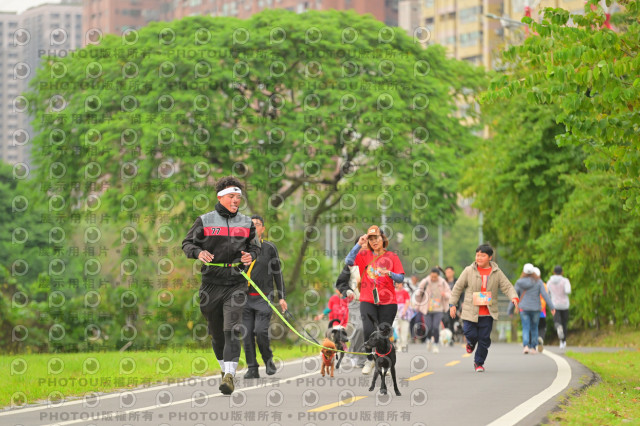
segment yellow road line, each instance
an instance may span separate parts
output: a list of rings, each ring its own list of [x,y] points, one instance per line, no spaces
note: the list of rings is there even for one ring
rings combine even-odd
[[[352,397],[335,403],[329,404],[323,406],[308,410],[308,412],[318,412],[327,410],[344,405],[346,405],[361,399],[367,398],[367,396],[355,396],[357,397]]]
[[[464,358],[470,357],[473,355],[468,353],[461,356]]]
[[[413,381],[427,376],[433,374],[433,372],[424,372],[418,375],[405,379],[407,381]]]
[[[444,365],[447,366],[453,366],[458,364],[461,362],[458,360],[454,360],[456,361],[452,361]]]

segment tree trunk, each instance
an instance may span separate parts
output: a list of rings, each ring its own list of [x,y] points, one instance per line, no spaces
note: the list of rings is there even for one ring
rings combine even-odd
[[[330,198],[337,193],[337,189],[333,186],[330,191],[325,196],[317,209],[312,216],[311,221],[306,227],[302,244],[299,251],[298,256],[295,261],[293,272],[289,280],[288,279],[289,285],[286,290],[287,294],[291,292],[297,287],[297,283],[300,276],[303,261],[310,243],[310,239],[313,228],[316,224],[319,218],[319,216],[332,208],[338,203],[341,198],[342,194],[338,195],[338,197],[329,204],[326,203]]]

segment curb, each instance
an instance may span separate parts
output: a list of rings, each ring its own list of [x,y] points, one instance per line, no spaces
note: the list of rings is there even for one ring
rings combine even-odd
[[[541,419],[540,424],[545,425],[553,424],[551,418],[550,418],[552,414],[560,412],[564,410],[561,405],[566,403],[571,398],[580,396],[588,388],[603,381],[600,376],[580,362],[573,358],[567,356],[563,354],[562,356],[570,362],[577,364],[585,369],[590,374],[587,374],[588,380],[576,388],[568,388],[559,399],[554,407]],[[584,373],[581,377],[585,377]]]

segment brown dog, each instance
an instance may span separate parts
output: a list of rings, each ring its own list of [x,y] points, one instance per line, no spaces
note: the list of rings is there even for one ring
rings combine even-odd
[[[327,338],[325,338],[322,344],[322,346],[326,347],[321,350],[322,363],[321,364],[321,374],[324,378],[325,372],[330,373],[330,377],[334,377],[334,366],[335,356],[336,352],[335,351],[336,347],[334,342],[333,342]]]

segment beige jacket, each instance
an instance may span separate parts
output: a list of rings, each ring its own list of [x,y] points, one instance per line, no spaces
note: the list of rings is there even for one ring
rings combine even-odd
[[[428,301],[436,294],[441,300],[441,308],[437,312],[448,312],[449,306],[449,299],[451,295],[451,291],[448,284],[443,278],[439,276],[437,282],[431,282],[430,276],[428,276],[418,283],[418,287],[415,293],[415,308],[424,314],[428,314],[429,303]],[[440,295],[444,292],[444,296]]]
[[[461,319],[477,323],[479,315],[479,306],[473,306],[473,293],[481,291],[482,283],[482,279],[477,267],[476,261],[467,267],[466,267],[458,279],[453,289],[449,303],[453,305],[458,303],[461,294],[464,290],[465,294],[463,303]],[[490,314],[494,320],[498,320],[498,290],[502,291],[510,300],[518,297],[513,285],[500,269],[496,262],[490,262],[492,270],[487,283],[487,291],[490,291],[492,296],[492,303],[488,306]]]

